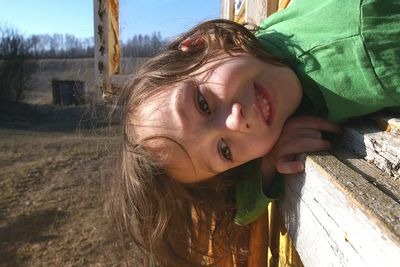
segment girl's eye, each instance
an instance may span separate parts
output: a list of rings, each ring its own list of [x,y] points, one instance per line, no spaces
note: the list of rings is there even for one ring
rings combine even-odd
[[[225,160],[233,161],[232,160],[232,154],[230,149],[226,143],[222,138],[221,141],[219,143],[219,149],[220,153]]]
[[[211,113],[209,106],[206,99],[205,98],[200,92],[198,89],[197,96],[197,104],[201,112],[206,114],[210,115]]]

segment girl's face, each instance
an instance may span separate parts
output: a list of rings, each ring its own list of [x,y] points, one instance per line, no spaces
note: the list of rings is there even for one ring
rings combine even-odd
[[[179,181],[187,183],[198,182],[259,157],[263,156],[268,153],[277,141],[286,120],[297,108],[301,100],[302,94],[301,86],[294,72],[287,67],[279,66],[264,62],[248,54],[241,54],[235,57],[221,55],[201,67],[195,74],[193,78],[172,86],[153,97],[145,104],[141,114],[143,119],[138,130],[139,135],[144,138],[153,135],[170,137],[182,146],[171,144],[164,153],[169,154],[166,158],[168,173]]]

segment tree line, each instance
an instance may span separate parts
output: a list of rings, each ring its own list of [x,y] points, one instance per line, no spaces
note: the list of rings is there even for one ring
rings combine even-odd
[[[87,58],[94,57],[94,37],[84,38],[78,38],[71,34],[36,34],[26,37],[20,36],[16,36],[15,32],[9,31],[7,35],[16,37],[27,46],[29,54],[33,57],[38,58]],[[148,34],[137,34],[125,41],[121,41],[122,55],[124,57],[148,57],[161,48],[166,42],[162,37],[160,32],[155,32],[150,35]]]
[[[12,28],[5,28],[0,26],[0,59],[7,57],[12,53],[9,49],[19,49],[21,53],[25,54],[33,58],[89,58],[94,56],[94,37],[82,38],[78,38],[71,34],[35,34],[28,36],[24,36],[18,33],[18,31]],[[137,34],[125,41],[121,41],[122,57],[148,57],[160,49],[167,41],[163,39],[160,32],[154,32],[151,34]]]
[[[44,58],[90,58],[94,56],[94,38],[78,38],[71,34],[34,34],[29,36],[25,36],[19,33],[15,28],[0,26],[0,100],[9,100],[20,101],[23,97],[25,91],[29,90],[29,82],[33,74],[37,68],[37,59]],[[147,57],[159,50],[167,42],[162,37],[160,32],[155,32],[151,35],[145,34],[146,35],[139,34],[132,37],[125,42],[121,42],[122,57]]]
[[[160,32],[154,32],[150,35],[147,34],[143,35],[141,34],[135,35],[127,40],[128,41],[122,43],[122,57],[147,57],[151,55],[165,45],[166,45],[167,41],[163,39]]]

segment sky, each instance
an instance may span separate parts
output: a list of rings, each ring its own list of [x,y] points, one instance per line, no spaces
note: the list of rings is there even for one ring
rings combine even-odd
[[[74,35],[79,38],[83,38],[92,37],[94,32],[93,19],[93,0],[0,0],[0,26],[5,26],[17,29],[19,33],[26,35],[39,34],[69,33]],[[160,31],[163,37],[173,37],[202,21],[219,17],[220,0],[119,0],[120,12],[120,38],[124,41],[136,34],[149,34]]]

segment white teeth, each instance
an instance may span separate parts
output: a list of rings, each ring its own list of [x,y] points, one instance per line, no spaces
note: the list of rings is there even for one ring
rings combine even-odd
[[[256,94],[257,98],[257,100],[259,103],[260,109],[261,107],[261,111],[263,114],[263,116],[267,122],[268,118],[269,120],[269,115],[270,107],[268,101],[261,93],[257,92]]]

